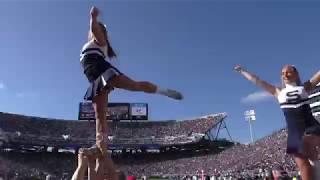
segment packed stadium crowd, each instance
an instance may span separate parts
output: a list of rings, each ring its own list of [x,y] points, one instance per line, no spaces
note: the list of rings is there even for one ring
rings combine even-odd
[[[124,164],[121,166],[124,170],[126,172],[137,176],[142,174],[148,176],[155,175],[158,171],[162,174],[182,176],[183,175],[188,175],[192,176],[196,171],[203,170],[206,175],[215,176],[230,176],[236,178],[262,176],[269,173],[272,170],[282,168],[287,175],[292,177],[298,175],[298,172],[292,158],[286,155],[285,150],[286,146],[285,137],[288,133],[283,129],[250,145],[237,144],[230,148],[217,154],[213,154],[211,153],[204,155],[187,158],[171,159],[149,163],[153,159],[142,158],[138,160],[136,159],[128,164]],[[124,160],[128,162],[128,159]]]
[[[289,177],[299,177],[299,173],[292,158],[285,153],[286,145],[287,129],[281,129],[271,135],[261,139],[252,144],[246,145],[237,143],[226,150],[221,151],[211,150],[203,152],[197,152],[197,150],[190,155],[184,156],[185,151],[151,153],[147,152],[133,154],[127,153],[114,154],[113,158],[120,169],[128,175],[139,177],[148,177],[157,175],[174,179],[187,179],[196,176],[200,177],[199,172],[205,177],[230,177],[238,179],[245,178],[250,179],[271,176],[273,170],[280,169],[283,175]],[[1,120],[0,129],[1,127],[0,135],[12,135],[6,138],[10,141],[29,143],[42,143],[50,141],[57,143],[56,139],[61,138],[65,141],[69,140],[65,136],[69,138],[79,139],[79,142],[87,136],[92,136],[94,129],[94,123],[85,121],[49,120],[33,117],[0,113]],[[0,155],[0,179],[43,179],[49,175],[52,179],[69,179],[77,165],[75,154],[71,153],[46,152],[18,151],[11,151],[7,149],[2,149]],[[193,133],[204,133],[210,129],[218,122],[224,118],[226,114],[217,114],[219,115],[207,118],[199,118],[194,120],[178,121],[152,122],[138,122],[134,125],[127,122],[108,123],[113,137],[122,137],[126,134],[135,134],[136,139],[151,138],[157,139],[161,135],[165,138],[176,137],[177,142],[181,142],[183,138]],[[17,137],[16,139],[11,136]]]
[[[89,144],[93,144],[95,136],[95,123],[87,121],[61,120],[50,119],[36,117],[17,115],[5,113],[0,113],[0,128],[2,131],[3,136],[12,139],[10,140],[25,142],[26,139],[37,144],[49,145],[48,142],[54,142],[62,145],[65,144],[78,144],[82,145]],[[147,140],[151,144],[155,143],[160,144],[169,144],[183,142],[189,142],[194,133],[204,134],[220,121],[225,118],[226,114],[224,113],[220,113],[212,116],[181,121],[149,122],[109,122],[109,126],[110,141],[114,140],[115,142],[130,143],[145,144]]]
[[[237,179],[246,178],[260,178],[271,175],[272,170],[281,169],[283,174],[289,177],[298,177],[298,172],[294,163],[293,159],[285,154],[285,148],[286,144],[285,139],[287,135],[287,131],[283,129],[265,138],[261,139],[250,145],[237,144],[219,153],[210,152],[198,154],[191,157],[179,157],[181,153],[149,154],[138,156],[125,155],[113,157],[115,161],[122,171],[129,175],[140,177],[145,176],[147,177],[156,175],[166,177],[173,179],[181,179],[199,175],[199,171],[203,171],[205,176],[212,177],[232,177]],[[75,154],[66,153],[41,153],[31,153],[25,154],[16,152],[8,156],[9,153],[1,153],[2,158],[1,161],[7,161],[0,164],[11,164],[11,168],[1,168],[0,175],[4,175],[6,169],[7,176],[22,176],[26,173],[30,178],[30,173],[34,176],[44,177],[46,175],[50,174],[54,177],[60,177],[63,175],[69,179],[72,174],[72,172],[76,166]]]
[[[55,179],[70,179],[71,176],[76,166],[76,162],[73,154],[57,153],[52,154],[46,153],[36,153],[6,152],[2,151],[0,157],[0,179],[9,180],[17,179],[18,180],[39,180],[45,179],[48,175]]]

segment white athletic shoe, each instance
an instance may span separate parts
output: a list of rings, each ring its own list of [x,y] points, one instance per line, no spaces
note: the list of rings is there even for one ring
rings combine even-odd
[[[169,89],[167,89],[167,91],[166,95],[171,98],[178,100],[182,100],[183,99],[183,95],[179,92],[175,90]]]

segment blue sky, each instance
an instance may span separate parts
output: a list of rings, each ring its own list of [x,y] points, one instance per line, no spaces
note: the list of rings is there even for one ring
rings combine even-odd
[[[55,118],[76,119],[78,114],[78,103],[81,101],[88,83],[83,74],[79,62],[79,51],[86,39],[89,26],[89,12],[91,5],[96,5],[102,12],[100,19],[107,24],[112,44],[119,56],[113,63],[127,75],[137,80],[149,80],[163,87],[169,87],[183,92],[185,100],[178,102],[165,97],[117,90],[110,95],[110,102],[145,102],[149,104],[150,119],[155,120],[181,119],[221,112],[228,112],[227,124],[233,138],[242,142],[250,141],[248,125],[243,116],[245,110],[255,108],[258,120],[254,123],[255,136],[259,138],[285,126],[283,115],[276,101],[233,71],[233,66],[239,64],[256,73],[263,79],[275,84],[280,84],[280,70],[283,65],[288,63],[296,65],[301,72],[302,79],[307,80],[319,69],[320,45],[320,2],[268,1],[165,1],[122,1],[0,1],[0,8],[0,52],[1,56],[0,75],[0,111]]]

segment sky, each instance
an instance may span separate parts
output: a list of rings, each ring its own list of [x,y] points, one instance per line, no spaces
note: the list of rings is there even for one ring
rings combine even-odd
[[[135,80],[148,80],[162,87],[176,89],[182,92],[186,98],[182,101],[175,101],[163,96],[118,90],[110,93],[109,102],[144,102],[149,104],[150,120],[176,120],[222,112],[226,112],[228,116],[225,121],[233,139],[243,143],[250,141],[249,126],[244,117],[244,111],[255,108],[257,120],[253,124],[255,139],[263,137],[286,126],[284,118],[276,100],[233,71],[233,67],[238,64],[255,73],[262,79],[276,85],[280,85],[280,71],[283,64],[294,64],[300,71],[301,78],[306,81],[319,70],[320,44],[320,2],[291,1],[283,0],[273,1],[233,0],[164,0],[79,1],[11,1],[1,0],[0,5],[0,55],[0,111],[28,115],[76,120],[78,116],[78,104],[82,99],[88,85],[79,62],[80,49],[86,41],[89,27],[89,12],[92,5],[97,6],[101,12],[99,19],[107,25],[112,45],[118,54],[118,58],[111,62],[124,73]]]

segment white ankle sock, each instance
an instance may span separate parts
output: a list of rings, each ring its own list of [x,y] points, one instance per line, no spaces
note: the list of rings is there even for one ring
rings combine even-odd
[[[168,93],[168,89],[164,88],[157,87],[156,93],[159,94],[163,95],[167,95]]]

